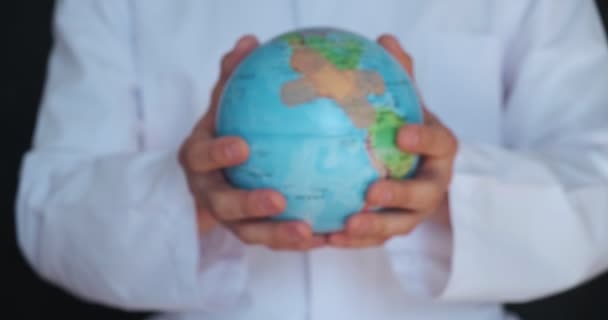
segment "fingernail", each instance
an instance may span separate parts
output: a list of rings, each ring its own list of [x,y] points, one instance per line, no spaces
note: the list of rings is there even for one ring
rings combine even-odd
[[[225,146],[223,151],[225,156],[229,161],[233,161],[239,159],[241,155],[241,149],[239,144],[237,143],[232,143],[226,146]]]
[[[406,130],[402,131],[400,139],[401,139],[402,144],[403,144],[407,147],[411,148],[415,148],[418,144],[420,139],[419,135],[418,130],[410,129],[404,129]]]

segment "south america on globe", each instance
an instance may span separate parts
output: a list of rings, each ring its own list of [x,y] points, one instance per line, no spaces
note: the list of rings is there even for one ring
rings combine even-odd
[[[422,109],[411,79],[398,62],[379,44],[353,32],[332,28],[305,28],[281,34],[260,45],[241,62],[227,81],[219,101],[216,123],[216,135],[221,136],[240,136],[249,144],[250,156],[245,163],[224,170],[230,184],[242,189],[273,189],[282,193],[287,201],[287,207],[275,220],[300,220],[309,223],[315,233],[340,232],[349,216],[368,209],[365,199],[369,186],[379,179],[408,179],[415,173],[419,160],[418,155],[403,152],[396,146],[396,133],[402,125],[423,122]]]

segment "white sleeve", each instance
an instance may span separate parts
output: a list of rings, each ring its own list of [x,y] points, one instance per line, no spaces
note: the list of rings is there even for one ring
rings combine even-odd
[[[131,53],[128,1],[58,1],[54,21],[54,46],[50,56],[47,80],[32,147],[24,157],[17,202],[17,225],[18,243],[31,267],[46,280],[86,300],[123,309],[153,311],[193,309],[206,310],[222,307],[237,300],[245,284],[246,271],[242,264],[242,245],[228,232],[221,228],[203,237],[197,235],[194,205],[177,158],[178,145],[173,149],[149,151],[141,149],[137,94],[138,84]]]
[[[507,90],[503,121],[505,142],[504,146],[463,143],[457,156],[453,181],[449,191],[449,203],[452,222],[451,230],[428,222],[412,235],[412,240],[428,250],[411,260],[413,255],[405,253],[402,240],[388,245],[392,263],[404,287],[448,301],[499,302],[520,302],[548,296],[577,286],[608,270],[608,49],[596,7],[591,0],[576,0],[560,1],[531,1],[527,17],[510,49],[505,75]],[[420,282],[420,278],[425,279],[421,288],[414,288],[413,283]]]

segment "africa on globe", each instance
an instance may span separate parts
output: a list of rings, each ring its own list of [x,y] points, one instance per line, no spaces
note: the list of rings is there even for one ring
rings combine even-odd
[[[407,123],[422,123],[422,109],[410,78],[398,62],[379,44],[353,32],[332,28],[305,28],[284,33],[260,45],[239,64],[227,82],[219,102],[216,123],[216,135],[221,136],[241,136],[250,146],[250,157],[245,163],[225,170],[226,178],[236,187],[249,190],[270,188],[281,192],[287,200],[287,208],[275,219],[307,221],[316,233],[336,232],[342,229],[348,217],[367,208],[365,198],[368,187],[375,181],[382,178],[407,179],[415,173],[419,159],[417,155],[400,151],[395,143],[397,130]]]

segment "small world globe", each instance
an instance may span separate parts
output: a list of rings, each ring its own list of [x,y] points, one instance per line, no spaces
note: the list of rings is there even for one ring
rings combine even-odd
[[[286,209],[272,219],[283,220],[298,220],[308,222],[315,233],[328,233],[342,230],[350,215],[366,210],[380,210],[366,206],[366,196],[369,186],[379,179],[408,179],[415,173],[419,160],[418,155],[403,152],[396,145],[396,133],[402,125],[423,122],[422,109],[411,79],[399,63],[378,43],[353,32],[331,28],[304,28],[281,34],[261,44],[238,65],[227,81],[219,101],[216,122],[216,136],[240,136],[249,144],[250,154],[246,162],[226,169],[224,173],[230,184],[241,189],[273,189],[283,194],[287,202]]]

